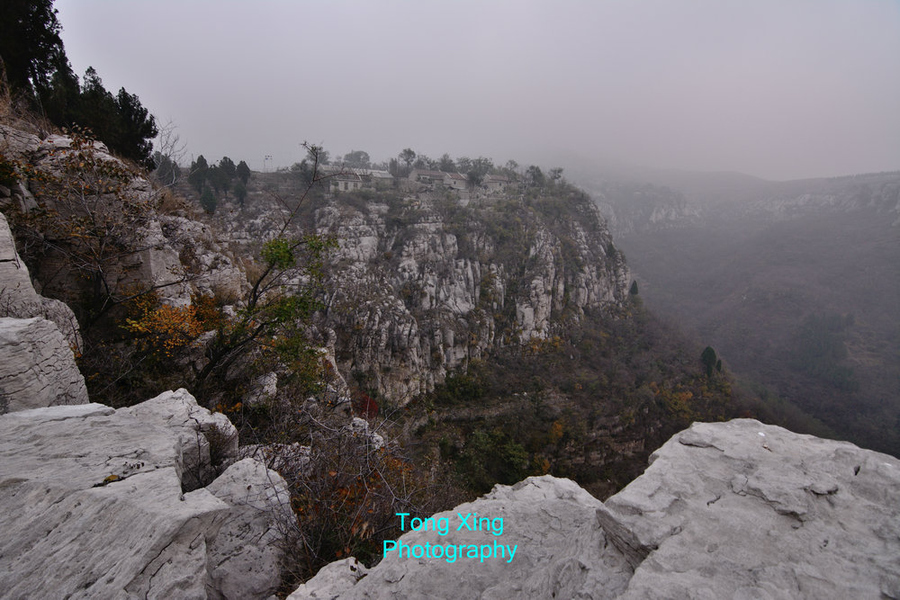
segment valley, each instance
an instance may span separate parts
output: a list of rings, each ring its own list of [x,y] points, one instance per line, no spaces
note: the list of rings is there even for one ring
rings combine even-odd
[[[900,178],[895,172],[822,180],[771,182],[721,175],[655,173],[646,176],[657,184],[595,184],[601,206],[614,215],[610,223],[623,225],[614,236],[626,255],[647,305],[678,325],[700,343],[713,345],[744,386],[769,399],[780,421],[809,432],[840,437],[895,455],[900,451],[900,328],[900,243],[898,201]],[[643,185],[654,193],[637,197]]]

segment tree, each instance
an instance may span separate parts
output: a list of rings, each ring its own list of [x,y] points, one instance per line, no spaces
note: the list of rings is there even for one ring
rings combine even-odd
[[[557,182],[562,179],[562,175],[564,169],[560,167],[551,168],[549,172],[549,177],[553,182]]]
[[[347,166],[353,168],[368,169],[371,165],[369,154],[364,151],[358,151],[354,150],[344,156],[343,161]]]
[[[64,58],[63,44],[59,34],[62,29],[52,0],[4,0],[0,5],[0,55],[5,65],[8,83],[14,91],[25,91],[32,92],[40,88],[48,88],[50,76],[59,65],[61,57]]]
[[[526,171],[526,179],[529,185],[536,187],[543,187],[545,183],[545,177],[540,167],[531,164]]]
[[[223,192],[227,195],[227,193],[230,188],[230,182],[224,170],[218,165],[214,165],[207,170],[206,181],[212,186],[216,193]]]
[[[416,159],[418,155],[410,148],[406,148],[400,152],[398,159],[404,163],[405,163],[407,173],[411,170],[411,166]]]
[[[158,150],[154,153],[153,158],[156,168],[154,175],[156,179],[161,185],[169,187],[175,185],[180,178],[181,174],[179,164],[183,160],[186,148],[177,133],[175,124],[171,120],[161,127],[155,144]]]
[[[448,172],[452,173],[457,171],[457,167],[455,163],[448,153],[444,153],[439,160],[439,170],[443,172]]]
[[[78,112],[72,116],[72,120],[83,127],[89,128],[94,136],[109,145],[108,141],[114,137],[116,128],[115,115],[118,110],[116,100],[106,89],[97,71],[92,67],[88,67],[82,79],[80,98],[78,105]]]
[[[330,164],[330,153],[321,146],[313,145],[309,145],[307,152],[307,160],[316,163],[320,166]]]
[[[90,67],[86,70],[80,88],[67,60],[60,56],[56,71],[48,84],[39,87],[39,98],[49,106],[46,115],[57,125],[66,127],[76,125],[90,130],[95,137],[106,144],[109,149],[123,158],[131,160],[150,170],[154,169],[152,140],[159,134],[155,119],[141,103],[137,95],[130,94],[123,87],[115,97],[104,86],[102,80],[94,68]]]
[[[239,181],[235,185],[233,191],[235,197],[238,201],[242,208],[247,195],[247,189],[243,182]]]
[[[38,98],[45,115],[54,123],[58,125],[69,125],[75,123],[81,108],[81,89],[78,76],[74,72],[69,62],[62,52],[57,56],[57,66],[47,86],[38,85],[37,92]]]
[[[199,155],[195,161],[192,161],[188,178],[190,185],[195,189],[197,193],[202,193],[206,180],[207,174],[209,167],[207,162],[203,155]]]
[[[426,155],[420,153],[413,164],[413,167],[419,169],[424,169],[433,170],[437,168],[437,162]]]
[[[156,168],[153,174],[156,180],[164,186],[172,186],[180,179],[180,167],[166,155],[158,151],[154,153],[153,158]]]
[[[475,187],[481,185],[484,178],[494,168],[491,159],[483,157],[479,157],[470,162],[467,172],[467,178],[470,186]]]
[[[116,117],[117,133],[109,140],[105,140],[112,150],[116,151],[123,157],[133,160],[151,171],[154,167],[152,157],[152,141],[159,132],[154,118],[146,108],[142,106],[137,95],[130,94],[122,87],[116,98],[117,113]]]
[[[209,214],[213,214],[217,207],[217,200],[215,195],[209,186],[204,186],[200,201],[202,208]]]
[[[291,172],[297,176],[304,185],[313,185],[316,171],[308,159],[305,159],[299,163],[294,163],[291,167]]]
[[[633,280],[633,281],[630,288],[629,293],[632,296],[637,296],[639,293],[638,285],[636,280]]]
[[[707,346],[701,354],[701,360],[705,367],[707,377],[711,377],[714,371],[717,367],[717,363],[720,363],[713,347]],[[721,370],[720,365],[718,370]]]
[[[241,160],[238,164],[236,168],[236,174],[243,184],[246,185],[250,178],[251,172],[249,167],[245,161]]]
[[[236,174],[236,168],[235,164],[229,157],[225,156],[219,161],[218,165],[229,181],[235,178]]]

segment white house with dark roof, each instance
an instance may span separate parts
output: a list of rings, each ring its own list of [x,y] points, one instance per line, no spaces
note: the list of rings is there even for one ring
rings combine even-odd
[[[467,178],[458,172],[444,172],[443,185],[446,187],[454,190],[463,191],[467,189]]]
[[[360,175],[352,171],[342,171],[329,176],[330,188],[332,192],[344,192],[362,189],[363,185],[363,180]]]
[[[409,182],[424,184],[430,186],[437,184],[443,184],[445,172],[421,169],[413,169],[408,176]]]
[[[486,176],[483,181],[482,184],[489,193],[498,193],[504,191],[510,184],[509,176],[503,175],[496,175],[492,174]]]

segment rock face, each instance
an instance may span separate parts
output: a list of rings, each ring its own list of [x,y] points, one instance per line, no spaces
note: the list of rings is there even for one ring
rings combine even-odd
[[[0,207],[9,204],[27,212],[39,207],[68,218],[82,218],[88,215],[102,224],[104,241],[125,250],[116,259],[96,257],[102,264],[106,283],[116,291],[142,286],[159,286],[159,295],[170,305],[184,305],[190,302],[191,288],[184,282],[187,278],[177,249],[168,240],[152,207],[158,195],[147,179],[132,171],[100,142],[86,143],[80,146],[71,137],[56,135],[42,137],[5,125],[0,125],[0,141],[7,159],[20,161],[28,170],[19,174],[18,190],[6,198],[0,197]],[[33,275],[44,284],[43,294],[68,300],[76,298],[85,288],[84,272],[72,267],[71,259],[50,252],[41,257]],[[109,168],[119,173],[109,177],[122,187],[113,193],[89,195],[74,203],[67,193],[66,186],[74,184],[93,188],[100,171]],[[29,173],[38,173],[55,182],[46,194],[41,183],[29,180]],[[81,162],[90,166],[73,172],[72,161],[87,152],[88,157]],[[57,234],[56,243],[69,244],[74,236]],[[129,205],[127,210],[122,208],[123,202]],[[64,334],[69,332],[61,325]]]
[[[147,410],[115,410],[98,404],[33,409],[0,416],[0,543],[0,594],[5,598],[269,598],[279,586],[277,545],[273,543],[274,529],[288,502],[284,480],[251,459],[235,463],[210,486],[185,493],[181,474],[189,470],[183,465],[185,424],[177,419],[171,425],[152,417],[158,405]],[[176,393],[187,404],[190,398]]]
[[[341,247],[332,257],[326,326],[336,332],[335,351],[340,368],[382,396],[401,404],[421,393],[429,391],[451,370],[461,368],[496,348],[546,339],[561,333],[588,310],[616,309],[627,297],[629,275],[621,254],[616,250],[600,214],[586,196],[562,191],[560,197],[529,199],[515,197],[486,199],[464,205],[456,198],[435,193],[403,197],[387,194],[363,203],[337,195],[315,213],[315,227],[320,234],[335,236]]]
[[[669,598],[899,598],[900,589],[900,460],[855,446],[796,434],[746,418],[725,423],[697,424],[675,436],[655,453],[645,474],[603,504],[569,481],[548,476],[533,478],[511,487],[499,486],[479,500],[436,515],[433,522],[401,537],[412,558],[393,551],[360,579],[347,562],[335,563],[295,592],[290,599],[432,597],[502,598],[521,597],[664,599]],[[496,553],[497,545],[508,548],[503,557],[446,559],[427,555],[435,545],[446,547],[476,544],[481,555]],[[467,531],[476,520],[468,515],[477,513],[481,530]]]
[[[42,297],[34,289],[27,268],[18,255],[6,218],[0,212],[0,413],[61,404],[82,404],[88,402],[85,382],[75,363],[73,350],[81,347],[81,336],[73,313],[63,302]]]
[[[283,551],[280,546],[282,528],[292,517],[289,501],[290,495],[284,480],[257,460],[246,458],[231,466],[205,489],[230,506],[224,522],[209,547],[208,558],[211,582],[208,588],[210,598],[232,599],[246,598],[248,593],[255,592],[259,598],[267,591],[275,591]]]
[[[715,597],[900,598],[900,460],[844,443],[803,436],[747,419],[721,424],[697,424],[676,436],[653,455],[654,462],[641,477],[607,502],[598,513],[599,523],[611,534],[613,543],[628,554],[636,568],[625,598]]]
[[[5,216],[0,212],[0,317],[28,318],[35,317],[42,317],[54,323],[64,335],[69,346],[75,349],[80,349],[82,344],[79,328],[73,312],[66,304],[60,301],[43,297],[36,292],[32,284],[27,267],[17,254],[14,240]]]
[[[72,352],[55,324],[42,318],[21,319],[9,318],[0,318],[0,414],[33,408],[70,404],[85,404],[88,398],[84,380],[75,363]]]
[[[606,182],[587,186],[595,196],[597,205],[608,222],[613,235],[617,240],[635,233],[657,232],[666,229],[685,227],[698,223],[702,218],[702,210],[695,204],[689,203],[682,192],[665,187],[648,184]]]
[[[141,422],[157,424],[165,427],[177,435],[179,443],[180,465],[183,470],[179,473],[184,491],[191,491],[209,483],[214,477],[216,464],[233,462],[238,457],[238,433],[234,426],[224,414],[211,412],[199,406],[191,394],[184,389],[166,392],[152,399],[119,411],[137,417]]]

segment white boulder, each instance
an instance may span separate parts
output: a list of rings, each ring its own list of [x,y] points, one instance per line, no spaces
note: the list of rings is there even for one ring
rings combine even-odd
[[[279,573],[283,552],[280,546],[284,531],[291,525],[292,514],[287,484],[281,476],[254,459],[246,458],[233,464],[205,489],[230,506],[223,525],[208,549],[211,566],[212,591],[210,598],[253,600],[268,598],[277,591],[280,580],[272,575]]]

